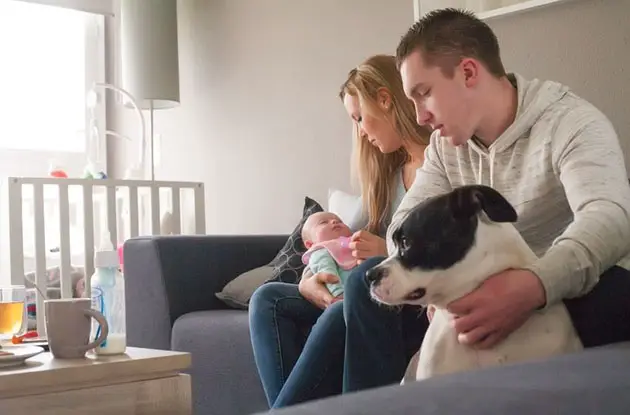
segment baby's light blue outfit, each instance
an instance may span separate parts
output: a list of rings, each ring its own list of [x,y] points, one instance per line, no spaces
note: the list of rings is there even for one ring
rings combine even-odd
[[[347,277],[352,272],[354,268],[350,269],[344,269],[339,266],[327,249],[319,249],[311,254],[309,261],[309,267],[314,274],[321,272],[337,275],[340,281],[339,283],[334,283],[326,284],[333,297],[336,297],[343,294],[343,287]]]

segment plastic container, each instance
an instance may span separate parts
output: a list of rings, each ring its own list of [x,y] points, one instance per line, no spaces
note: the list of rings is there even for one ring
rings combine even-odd
[[[109,333],[106,341],[95,349],[96,355],[110,355],[126,353],[126,333],[125,302],[124,281],[123,276],[119,269],[119,257],[111,242],[108,232],[107,237],[102,239],[101,245],[95,254],[94,260],[95,272],[91,279],[91,292],[92,308],[97,310],[103,314],[109,326]],[[100,335],[100,325],[93,319],[91,337],[91,341]]]
[[[121,272],[124,274],[124,244],[122,243],[121,242],[118,246],[118,250],[119,264]]]

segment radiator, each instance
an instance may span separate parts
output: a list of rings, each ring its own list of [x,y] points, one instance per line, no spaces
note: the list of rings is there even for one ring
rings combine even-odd
[[[3,186],[1,229],[2,237],[2,248],[0,252],[1,284],[25,285],[26,273],[35,274],[34,282],[45,294],[48,283],[46,273],[52,267],[58,267],[60,278],[60,298],[69,298],[73,297],[71,272],[77,266],[82,267],[85,277],[85,294],[90,294],[90,277],[94,270],[93,256],[103,236],[108,234],[114,247],[133,237],[147,235],[182,234],[205,234],[205,212],[204,187],[202,183],[188,182],[74,179],[8,177]],[[37,312],[37,327],[40,335],[45,335],[44,312]],[[35,304],[38,311],[44,309],[42,296],[37,291]]]

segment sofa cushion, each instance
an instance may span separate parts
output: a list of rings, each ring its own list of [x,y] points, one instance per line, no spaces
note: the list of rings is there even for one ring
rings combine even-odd
[[[269,266],[262,266],[248,271],[240,275],[236,278],[228,283],[221,291],[215,294],[215,296],[231,307],[239,309],[247,309],[249,301],[254,291],[261,285],[273,277],[274,268]]]
[[[194,405],[193,413],[234,415],[248,414],[267,409],[267,403],[255,365],[249,332],[248,313],[241,310],[214,310],[194,312],[182,315],[175,321],[172,331],[172,350],[191,352],[192,364],[188,371],[192,378]]]
[[[237,309],[247,309],[249,301],[254,291],[261,285],[268,281],[278,281],[292,283],[297,283],[301,277],[305,266],[302,262],[302,254],[306,251],[301,236],[302,227],[307,218],[312,214],[323,210],[322,205],[306,196],[301,218],[284,245],[269,264],[249,270],[239,275],[223,287],[215,296],[229,306]]]
[[[328,194],[328,205],[327,209],[328,211],[336,214],[340,219],[354,230],[352,225],[362,213],[362,200],[360,196],[355,195],[336,189],[330,188]]]

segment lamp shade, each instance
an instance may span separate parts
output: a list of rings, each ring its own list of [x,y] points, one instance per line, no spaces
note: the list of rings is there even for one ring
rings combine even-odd
[[[180,103],[179,80],[178,45],[177,22],[177,0],[120,0],[120,16],[122,71],[122,87],[135,97],[139,106],[144,109],[160,109],[174,107]]]

